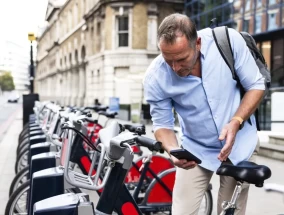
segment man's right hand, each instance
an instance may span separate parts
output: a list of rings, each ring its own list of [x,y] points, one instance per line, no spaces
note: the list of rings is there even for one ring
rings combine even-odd
[[[170,151],[174,149],[178,149],[179,148],[178,143],[176,137],[176,135],[173,130],[169,129],[161,128],[162,129],[158,129],[154,134],[156,139],[162,143],[165,150],[166,150],[175,166],[182,168],[187,170],[193,168],[197,165],[195,161],[188,161],[184,159],[182,159],[180,160],[170,154]]]
[[[191,169],[195,167],[196,167],[197,163],[194,161],[188,161],[184,159],[178,160],[180,159],[178,159],[172,155],[170,155],[172,162],[173,160],[174,165],[180,168],[187,169],[185,170]]]

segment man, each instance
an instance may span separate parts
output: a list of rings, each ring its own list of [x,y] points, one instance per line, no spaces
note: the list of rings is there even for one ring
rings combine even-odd
[[[147,70],[144,80],[144,86],[145,98],[150,105],[154,131],[156,139],[162,142],[163,146],[168,153],[173,149],[180,148],[173,129],[174,125],[173,107],[177,113],[182,132],[181,141],[182,147],[201,159],[202,163],[198,166],[194,161],[179,160],[171,155],[172,160],[177,167],[176,178],[173,194],[173,204],[172,209],[173,215],[186,215],[197,214],[199,206],[212,175],[223,162],[231,162],[235,164],[245,160],[253,160],[252,156],[256,148],[258,139],[255,119],[252,114],[257,107],[264,93],[265,86],[263,78],[241,35],[233,29],[229,29],[230,42],[233,50],[236,73],[246,92],[241,101],[240,90],[232,76],[231,72],[222,57],[217,48],[212,35],[212,30],[208,28],[197,32],[194,24],[187,16],[180,14],[172,14],[164,19],[158,30],[158,45],[162,54],[155,58]],[[221,203],[225,200],[230,200],[236,184],[234,178],[221,176],[218,200],[218,215],[221,211]],[[238,200],[235,214],[245,214],[248,191],[248,185],[244,185],[241,195]],[[250,118],[252,124],[246,122]],[[243,128],[239,130],[242,123],[244,123]]]

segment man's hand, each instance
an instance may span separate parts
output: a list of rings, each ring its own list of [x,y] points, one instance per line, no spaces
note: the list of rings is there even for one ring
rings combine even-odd
[[[219,137],[219,140],[223,140],[226,139],[226,142],[219,155],[218,154],[218,159],[221,161],[226,161],[228,157],[231,152],[235,139],[236,133],[238,132],[240,125],[239,121],[233,119],[231,122],[226,125],[225,126],[222,130],[222,131]]]
[[[195,161],[187,161],[186,159],[182,159],[180,160],[171,155],[170,155],[172,162],[173,160],[174,165],[180,168],[186,169],[187,170],[193,168],[197,165]]]

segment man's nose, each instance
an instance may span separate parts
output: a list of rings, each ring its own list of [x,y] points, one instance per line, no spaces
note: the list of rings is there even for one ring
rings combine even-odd
[[[172,69],[176,72],[180,70],[181,68],[182,67],[178,64],[180,63],[174,62],[172,64]]]

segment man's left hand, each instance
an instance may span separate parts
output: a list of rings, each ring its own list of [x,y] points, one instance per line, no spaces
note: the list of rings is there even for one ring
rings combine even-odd
[[[240,125],[239,121],[235,120],[230,120],[232,121],[224,126],[226,127],[223,128],[221,133],[219,137],[219,140],[222,140],[226,139],[226,142],[221,151],[219,155],[218,154],[218,159],[221,161],[226,161],[228,157],[231,152],[235,139],[236,133],[238,132]]]

